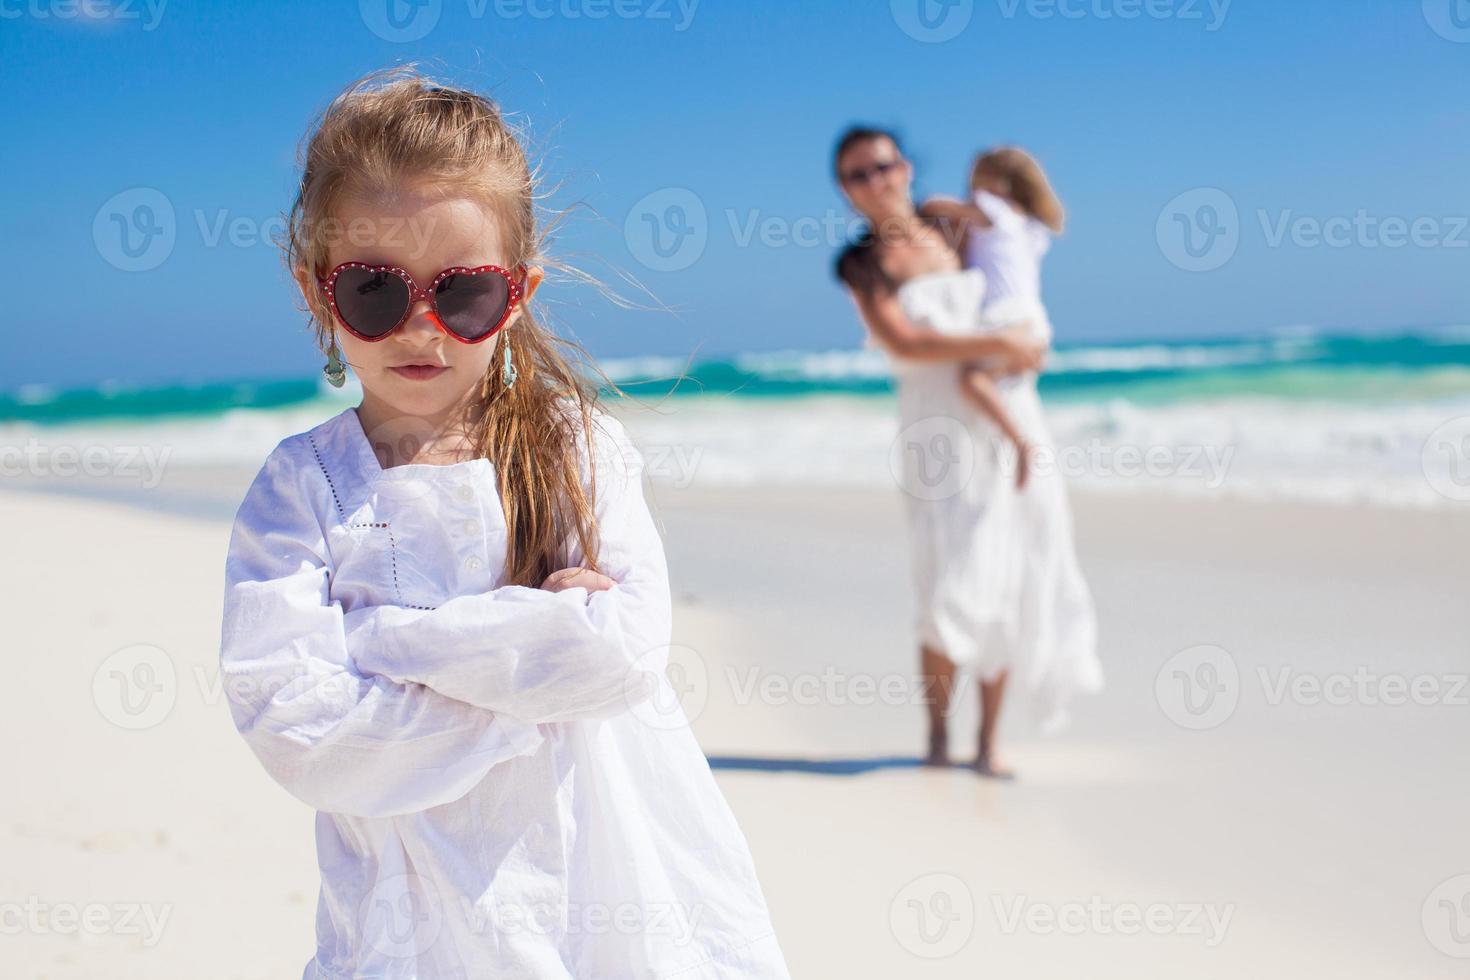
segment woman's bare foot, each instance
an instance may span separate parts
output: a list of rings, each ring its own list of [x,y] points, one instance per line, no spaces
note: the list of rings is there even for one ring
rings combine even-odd
[[[946,732],[931,732],[929,739],[929,750],[923,761],[924,766],[937,767],[948,767],[952,765],[948,750],[948,738]]]
[[[970,766],[977,774],[987,778],[1002,780],[1015,780],[1015,774],[1013,770],[995,760],[992,753],[988,750],[981,750]]]

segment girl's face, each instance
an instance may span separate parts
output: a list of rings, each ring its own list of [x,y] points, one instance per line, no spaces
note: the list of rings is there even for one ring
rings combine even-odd
[[[848,148],[839,160],[838,175],[841,188],[854,209],[875,222],[912,211],[912,169],[891,139],[880,138],[862,141]]]
[[[427,286],[444,268],[492,265],[510,268],[496,213],[480,201],[409,187],[389,196],[370,199],[345,198],[335,216],[335,234],[323,273],[346,261],[393,265],[407,270],[418,285]],[[360,340],[335,323],[338,347],[364,388],[364,405],[380,417],[411,416],[441,420],[465,398],[499,359],[502,338],[498,335],[477,344],[464,344],[437,328],[429,301],[421,299],[411,307],[407,321],[384,339],[374,342]],[[521,309],[540,284],[542,269],[528,266],[523,299],[500,331],[515,330]],[[309,283],[298,270],[298,282],[303,290],[320,295],[314,276]]]

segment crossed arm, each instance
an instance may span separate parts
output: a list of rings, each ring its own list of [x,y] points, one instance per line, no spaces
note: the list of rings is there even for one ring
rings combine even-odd
[[[381,605],[345,612],[329,597],[330,566],[320,521],[313,508],[315,474],[283,445],[274,452],[252,485],[231,530],[219,667],[234,723],[270,775],[298,798],[319,810],[374,817],[416,812],[463,797],[494,765],[535,752],[543,741],[539,723],[606,717],[629,710],[653,695],[665,665],[672,618],[663,548],[642,497],[641,468],[598,465],[599,560],[614,584],[596,591],[578,585],[557,592],[513,586],[455,598],[430,611]],[[616,420],[609,420],[614,448],[628,460],[639,459]]]

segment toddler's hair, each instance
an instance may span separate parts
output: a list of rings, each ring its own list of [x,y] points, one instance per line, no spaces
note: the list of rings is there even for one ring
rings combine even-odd
[[[1039,220],[1059,235],[1064,229],[1065,212],[1039,163],[1028,153],[1017,147],[1004,147],[986,151],[977,156],[972,170],[971,189],[976,189],[984,177],[996,180],[1003,189],[1002,195],[1013,201],[1026,213]]]
[[[436,83],[411,66],[377,70],[353,82],[333,100],[311,127],[303,147],[301,186],[290,211],[283,248],[290,271],[304,270],[309,284],[326,274],[330,242],[342,229],[336,214],[344,199],[372,200],[411,185],[416,190],[442,191],[478,200],[498,222],[505,268],[547,263],[536,219],[536,181],[520,139],[494,102],[472,91]],[[504,386],[498,356],[468,400],[463,424],[477,456],[492,460],[507,524],[507,550],[503,583],[535,587],[569,560],[570,533],[575,533],[589,567],[597,569],[597,531],[593,499],[582,488],[580,438],[590,461],[594,446],[591,425],[599,389],[562,354],[563,348],[590,364],[584,349],[540,326],[528,302],[520,307],[520,316],[490,343],[509,344],[519,377],[513,387]],[[310,290],[309,309],[321,347],[335,327],[332,313],[319,292]]]

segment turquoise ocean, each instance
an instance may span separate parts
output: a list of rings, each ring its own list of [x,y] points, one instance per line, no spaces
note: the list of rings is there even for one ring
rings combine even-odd
[[[1244,339],[1072,345],[1056,349],[1039,385],[1055,440],[1054,463],[1078,484],[1111,491],[1141,488],[1420,506],[1470,502],[1470,327],[1336,336],[1303,329]],[[716,358],[650,357],[602,360],[600,365],[633,399],[614,407],[626,418],[653,477],[676,483],[879,483],[892,480],[888,453],[899,433],[888,359],[877,349],[760,352]],[[0,464],[8,474],[55,447],[130,447],[168,456],[168,466],[227,464],[255,468],[278,440],[357,403],[356,388],[331,389],[318,377],[139,386],[116,381],[79,389],[26,385],[0,392]]]

